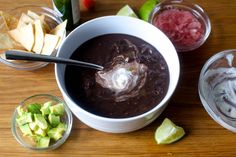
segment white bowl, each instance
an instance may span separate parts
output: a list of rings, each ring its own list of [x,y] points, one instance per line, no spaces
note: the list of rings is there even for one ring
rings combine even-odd
[[[58,57],[69,58],[72,54],[81,44],[90,39],[100,35],[115,33],[132,35],[142,39],[147,42],[154,46],[162,55],[166,61],[169,69],[170,80],[168,90],[166,95],[158,105],[146,113],[134,117],[126,118],[109,118],[98,116],[92,113],[90,113],[82,108],[72,100],[66,89],[65,84],[64,76],[65,72],[65,65],[56,64],[55,68],[55,72],[57,83],[64,98],[69,107],[76,117],[89,126],[95,129],[106,132],[117,133],[122,133],[129,132],[140,129],[149,124],[157,118],[163,111],[167,105],[168,101],[172,95],[176,87],[179,77],[180,70],[179,61],[176,50],[168,38],[158,29],[152,25],[148,23],[135,18],[122,16],[106,16],[104,17],[96,18],[81,25],[69,34],[60,47],[57,55]]]

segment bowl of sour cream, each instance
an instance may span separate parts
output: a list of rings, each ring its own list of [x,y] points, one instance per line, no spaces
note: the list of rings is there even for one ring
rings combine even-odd
[[[201,101],[204,107],[210,116],[218,123],[225,128],[231,131],[236,132],[236,48],[231,50],[227,50],[217,53],[210,58],[205,64],[202,69],[200,75],[198,87],[199,87],[199,93]]]

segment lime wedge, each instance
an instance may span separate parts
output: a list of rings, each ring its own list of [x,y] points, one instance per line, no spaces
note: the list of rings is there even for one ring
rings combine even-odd
[[[117,13],[117,15],[126,16],[135,17],[133,18],[138,18],[134,11],[133,10],[129,5],[126,5],[120,9]]]
[[[167,118],[165,118],[165,119],[162,123],[157,129],[155,133],[155,139],[158,144],[169,144],[174,142],[178,140],[184,136],[185,132],[183,128],[175,125],[172,121]]]
[[[139,16],[142,20],[147,21],[148,21],[150,13],[151,13],[155,6],[159,1],[160,0],[147,0],[141,7],[139,11]]]

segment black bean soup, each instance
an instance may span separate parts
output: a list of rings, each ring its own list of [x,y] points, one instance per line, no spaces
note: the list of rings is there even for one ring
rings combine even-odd
[[[122,34],[106,34],[90,39],[77,48],[70,58],[73,59],[99,64],[104,66],[104,71],[99,71],[67,65],[65,72],[65,81],[66,89],[71,98],[84,109],[92,113],[103,117],[116,118],[124,118],[136,116],[145,113],[153,108],[163,99],[167,92],[169,84],[169,70],[166,62],[161,54],[154,47],[143,40],[133,36]]]

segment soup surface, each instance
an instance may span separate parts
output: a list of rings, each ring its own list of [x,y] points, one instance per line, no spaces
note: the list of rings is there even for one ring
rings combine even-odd
[[[153,108],[163,99],[167,92],[169,83],[169,72],[167,64],[163,57],[154,47],[143,40],[133,36],[122,34],[107,34],[93,38],[87,41],[77,48],[75,52],[72,54],[71,59],[74,59],[98,64],[104,66],[104,70],[100,71],[76,67],[77,66],[67,66],[65,72],[65,81],[66,89],[71,98],[81,107],[89,112],[103,117],[116,118],[124,118],[136,116],[145,113]]]

